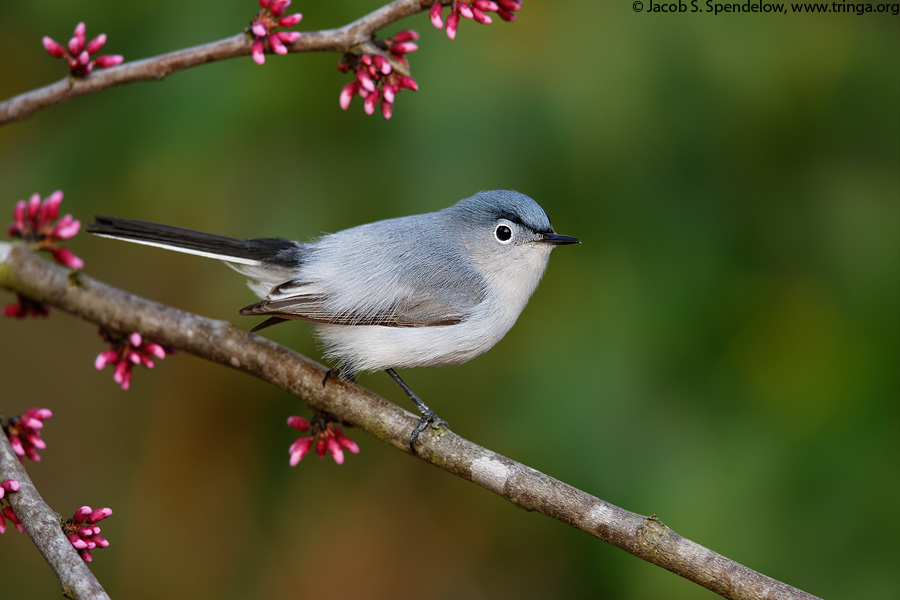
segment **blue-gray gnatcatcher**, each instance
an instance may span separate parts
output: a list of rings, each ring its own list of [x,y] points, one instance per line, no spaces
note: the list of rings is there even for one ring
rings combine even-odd
[[[453,365],[464,363],[492,348],[514,324],[543,275],[553,246],[580,243],[576,238],[555,233],[544,210],[532,198],[513,191],[484,191],[437,212],[383,220],[328,234],[310,243],[271,238],[241,240],[170,226],[120,218],[98,217],[87,231],[98,235],[218,259],[252,279],[248,286],[263,300],[242,309],[240,314],[268,316],[255,330],[291,319],[309,321],[324,344],[326,358],[336,360],[340,374],[350,378],[363,371],[385,370],[415,403],[422,415],[409,440],[414,454],[416,438],[428,423],[441,422],[398,376],[393,368]]]

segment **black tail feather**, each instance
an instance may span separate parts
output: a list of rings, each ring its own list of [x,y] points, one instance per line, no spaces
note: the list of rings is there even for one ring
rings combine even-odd
[[[300,244],[279,238],[260,238],[244,240],[178,227],[137,220],[113,217],[97,216],[94,222],[85,230],[93,234],[169,248],[175,250],[212,255],[226,260],[230,258],[287,265],[295,264]]]

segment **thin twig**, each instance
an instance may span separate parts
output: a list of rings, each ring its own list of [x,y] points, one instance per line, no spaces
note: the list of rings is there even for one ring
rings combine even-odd
[[[0,480],[14,479],[20,483],[19,491],[6,494],[11,507],[34,543],[60,581],[63,595],[74,600],[109,600],[109,596],[63,533],[59,516],[44,502],[24,468],[18,460],[6,435],[0,429]]]
[[[353,383],[330,379],[327,388],[321,385],[326,368],[290,350],[221,321],[212,320],[168,307],[114,288],[40,259],[21,245],[0,244],[0,286],[54,306],[106,328],[127,334],[136,331],[146,338],[258,377],[295,395],[315,410],[327,411],[404,452],[409,452],[408,439],[419,418]],[[729,599],[814,600],[814,596],[756,572],[675,533],[654,516],[645,517],[620,508],[462,438],[445,429],[428,429],[421,437],[419,458],[498,494],[516,506],[550,516],[686,578]]]
[[[24,93],[0,102],[0,125],[24,119],[40,110],[80,96],[127,83],[160,80],[172,73],[189,68],[221,60],[250,55],[252,39],[248,34],[241,33],[234,36],[217,41],[160,55],[155,57],[123,63],[117,66],[95,71],[86,77],[78,78],[69,76],[53,84]],[[378,30],[402,18],[423,10],[431,5],[431,0],[396,0],[341,28],[309,32],[304,32],[296,42],[287,46],[289,52],[311,52],[316,51],[347,52],[370,41]]]

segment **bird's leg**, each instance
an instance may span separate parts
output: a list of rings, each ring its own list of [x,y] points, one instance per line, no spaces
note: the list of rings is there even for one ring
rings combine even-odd
[[[420,399],[415,394],[401,378],[397,374],[392,368],[384,370],[401,388],[415,404],[421,414],[420,420],[415,427],[411,435],[409,443],[410,448],[413,454],[418,454],[415,445],[419,435],[430,422],[434,428],[438,428],[442,426],[447,427],[447,423],[441,419]]]

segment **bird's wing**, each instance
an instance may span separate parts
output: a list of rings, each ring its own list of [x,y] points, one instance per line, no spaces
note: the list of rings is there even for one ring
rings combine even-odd
[[[436,289],[430,292],[416,292],[405,297],[394,305],[371,310],[363,304],[350,310],[336,311],[326,294],[307,292],[308,285],[289,283],[274,288],[267,299],[243,308],[239,314],[265,316],[278,319],[287,319],[345,325],[374,325],[396,327],[416,327],[445,326],[460,323],[468,317],[472,309],[484,299],[484,290],[472,285],[465,289]],[[267,322],[273,324],[281,321]]]

